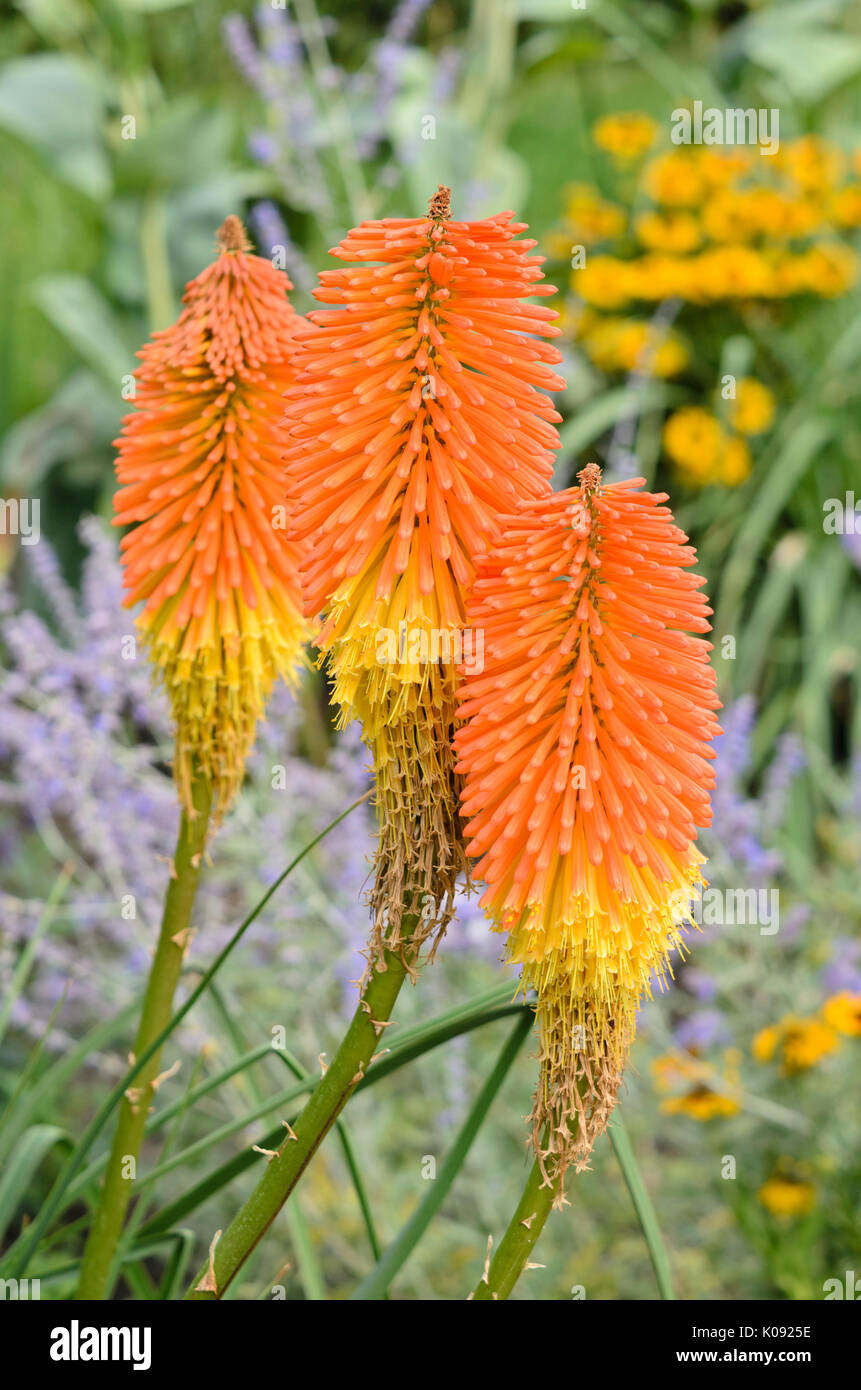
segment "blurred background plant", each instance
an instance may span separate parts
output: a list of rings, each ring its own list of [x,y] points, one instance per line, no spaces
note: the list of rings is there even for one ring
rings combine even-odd
[[[137,345],[175,314],[182,285],[206,263],[225,213],[243,212],[263,253],[288,269],[302,310],[330,246],[362,216],[416,215],[439,181],[453,185],[455,213],[467,218],[515,207],[550,258],[567,336],[560,487],[589,459],[665,490],[697,547],[716,607],[715,663],[728,713],[718,747],[714,826],[705,839],[713,888],[779,890],[779,930],[703,924],[670,992],[646,1005],[622,1109],[666,1236],[681,1298],[822,1297],[823,1281],[860,1266],[859,1062],[861,794],[861,533],[825,531],[823,505],[860,487],[858,240],[861,132],[861,10],[845,0],[749,4],[542,0],[401,0],[400,4],[302,0],[252,6],[238,0],[22,0],[6,9],[0,44],[0,143],[9,215],[3,252],[0,497],[39,497],[43,540],[30,548],[0,535],[0,812],[3,1004],[0,1008],[0,1229],[14,1239],[106,1085],[118,1077],[175,834],[165,707],[139,660],[126,660],[115,538],[104,524],[114,484],[111,445],[129,401]],[[222,1078],[242,1052],[266,1045],[277,1027],[306,1068],[339,1038],[360,969],[371,816],[361,807],[290,878],[175,1041],[183,1066],[165,1102],[212,1082],[149,1149],[141,1224],[277,1123],[283,1068],[267,1061]],[[334,735],[316,677],[296,704],[279,692],[200,897],[190,983],[295,851],[365,789],[368,775],[355,731]],[[348,1121],[383,1240],[391,1239],[426,1191],[424,1160],[444,1155],[490,1067],[501,1038],[496,1023],[452,1040],[351,1104]],[[394,1284],[395,1297],[461,1298],[524,1180],[524,1125],[535,1064],[524,1055],[514,1067],[442,1210]],[[541,1260],[516,1297],[652,1298],[649,1260],[608,1145],[601,1145],[571,1209],[544,1232]],[[340,1152],[328,1145],[281,1225],[288,1297],[347,1296],[370,1263],[359,1213]],[[415,1006],[410,995],[398,1009],[404,1027],[499,984],[501,948],[467,899]],[[669,145],[671,112],[693,102],[780,110],[779,155]],[[68,1297],[92,1184],[90,1174],[40,1261],[45,1296]],[[248,1179],[226,1173],[182,1218],[198,1259]],[[164,1251],[128,1265],[124,1291],[154,1297]],[[253,1298],[277,1274],[271,1250],[231,1292]]]

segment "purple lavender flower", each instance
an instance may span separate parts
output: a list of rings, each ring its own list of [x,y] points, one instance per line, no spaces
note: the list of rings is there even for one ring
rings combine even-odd
[[[253,205],[250,215],[250,222],[262,254],[270,259],[283,247],[284,266],[294,286],[302,292],[309,292],[314,286],[316,278],[302,251],[293,241],[277,207],[271,200],[262,200]]]
[[[751,738],[755,715],[755,704],[752,696],[743,696],[724,711],[722,717],[723,733],[714,740],[716,785],[712,793],[713,825],[704,838],[711,857],[728,868],[736,881],[740,873],[754,885],[779,871],[781,860],[779,853],[763,843],[762,809],[743,789],[749,771]]]
[[[371,117],[359,145],[360,157],[367,158],[372,156],[384,137],[391,107],[400,85],[404,60],[410,42],[431,0],[400,0],[374,54],[370,87],[374,94]]]
[[[701,1002],[709,1002],[715,998],[717,991],[717,984],[713,977],[704,970],[691,965],[685,965],[683,979],[685,989]]]
[[[676,1039],[681,1047],[687,1050],[706,1050],[715,1046],[725,1044],[731,1040],[731,1034],[724,1016],[720,1009],[697,1009],[677,1025],[675,1032]]]
[[[841,993],[845,991],[855,994],[861,994],[861,939],[855,938],[837,937],[832,944],[832,956],[822,973],[822,983],[827,994]]]
[[[308,66],[299,28],[284,11],[263,3],[256,9],[257,38],[245,17],[234,13],[225,17],[222,27],[225,44],[241,74],[266,105],[268,128],[254,132],[249,143],[253,157],[276,172],[291,203],[329,219],[333,211],[319,154],[330,138],[315,98],[313,77]]]
[[[787,732],[778,741],[777,751],[766,773],[761,798],[763,828],[771,835],[779,828],[785,818],[786,802],[792,783],[805,767],[806,761],[802,742],[794,732]]]
[[[861,531],[854,531],[851,533],[846,533],[841,536],[842,543],[850,558],[856,567],[861,571]]]
[[[166,698],[153,681],[150,663],[134,639],[134,619],[122,606],[122,581],[115,540],[103,523],[88,517],[80,527],[86,550],[79,603],[64,581],[46,541],[26,552],[50,620],[20,608],[8,583],[0,589],[0,636],[5,660],[0,679],[0,830],[10,866],[0,874],[0,899],[6,931],[0,954],[0,991],[8,986],[17,956],[37,925],[45,905],[41,897],[26,895],[15,865],[28,863],[47,893],[64,863],[75,870],[56,921],[40,943],[35,974],[13,1014],[13,1025],[34,1038],[41,1036],[52,1009],[68,986],[68,995],[47,1046],[61,1048],[135,997],[152,949],[178,826],[178,805],[170,773],[171,731]],[[325,767],[313,767],[295,751],[302,717],[291,695],[280,685],[274,693],[249,766],[245,793],[219,835],[217,860],[201,882],[194,922],[205,927],[192,949],[209,959],[293,856],[368,788],[369,776],[357,729],[341,734]],[[372,811],[363,805],[298,867],[244,945],[244,961],[263,968],[285,990],[310,968],[322,994],[336,984],[329,963],[351,938],[364,938],[368,920],[359,903],[372,849]]]

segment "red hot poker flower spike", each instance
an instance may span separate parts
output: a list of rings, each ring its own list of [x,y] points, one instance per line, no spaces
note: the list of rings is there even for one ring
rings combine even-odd
[[[302,572],[307,615],[326,614],[318,645],[328,658],[343,716],[360,718],[374,758],[381,826],[375,895],[376,943],[399,944],[401,911],[423,919],[409,928],[414,942],[442,929],[449,917],[456,875],[465,869],[450,738],[455,719],[456,663],[467,646],[464,597],[477,557],[498,533],[498,514],[548,492],[559,417],[546,392],[564,384],[551,369],[561,355],[540,338],[556,335],[553,311],[526,301],[554,291],[540,283],[542,261],[508,212],[474,223],[451,219],[448,189],[440,188],[424,218],[368,222],[351,231],[332,254],[355,265],[323,273],[317,297],[341,307],[312,313],[300,336],[299,376],[290,396],[289,475],[296,536],[310,547]]]
[[[480,564],[469,602],[468,621],[485,629],[485,670],[465,677],[460,693],[463,725],[457,732],[458,769],[465,775],[462,805],[475,873],[487,886],[482,902],[500,930],[509,932],[509,959],[523,966],[523,985],[538,990],[543,1071],[534,1109],[534,1140],[549,1170],[561,1176],[570,1161],[582,1166],[612,1109],[639,1007],[654,975],[665,976],[705,862],[695,846],[697,828],[710,824],[711,741],[719,731],[709,644],[696,635],[710,630],[702,579],[687,572],[696,557],[659,495],[638,491],[643,479],[602,486],[600,470],[593,464],[581,472],[579,487],[522,506],[504,525],[504,537]]]
[[[186,288],[183,310],[174,326],[155,334],[140,354],[134,412],[125,419],[118,446],[115,525],[133,526],[122,542],[127,606],[145,601],[139,624],[167,688],[176,725],[175,773],[182,802],[190,809],[193,767],[209,780],[218,799],[217,816],[223,816],[242,777],[245,759],[274,680],[294,675],[308,631],[302,617],[298,567],[302,546],[287,538],[283,457],[283,394],[293,379],[292,359],[297,318],[285,295],[291,282],[268,262],[251,254],[240,219],[229,216],[219,233],[220,255]]]

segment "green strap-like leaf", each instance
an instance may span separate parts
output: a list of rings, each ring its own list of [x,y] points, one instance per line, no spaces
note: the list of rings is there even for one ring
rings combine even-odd
[[[662,1300],[675,1300],[670,1263],[655,1210],[645,1185],[628,1136],[617,1111],[607,1129],[615,1155],[618,1161],[645,1239]]]
[[[0,1241],[14,1217],[27,1190],[31,1186],[34,1174],[44,1158],[54,1145],[62,1142],[71,1146],[71,1140],[65,1130],[53,1125],[36,1125],[26,1131],[17,1144],[4,1167],[0,1183]]]

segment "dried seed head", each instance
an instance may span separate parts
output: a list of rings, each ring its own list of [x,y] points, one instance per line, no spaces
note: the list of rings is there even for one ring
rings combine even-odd
[[[216,236],[217,247],[224,252],[235,251],[247,252],[252,249],[244,227],[240,219],[235,215],[231,214],[225,219]]]
[[[439,185],[437,191],[429,201],[428,212],[429,217],[435,221],[449,220],[451,213],[451,188],[444,185]]]

